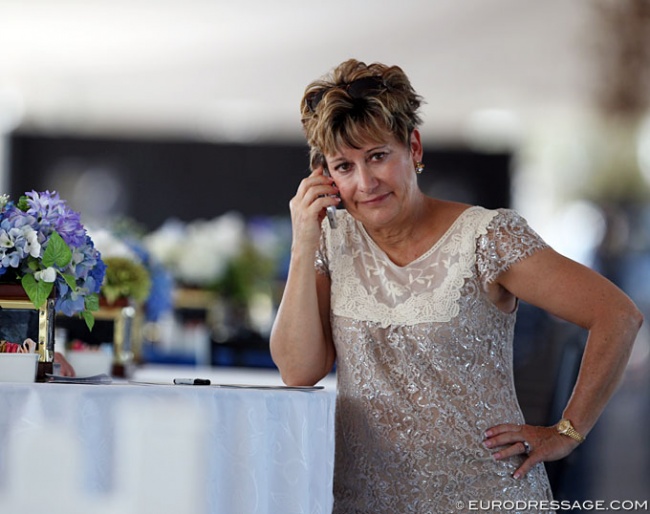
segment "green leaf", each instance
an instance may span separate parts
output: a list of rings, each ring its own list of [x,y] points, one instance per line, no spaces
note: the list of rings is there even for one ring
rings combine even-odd
[[[27,261],[28,268],[33,271],[35,272],[40,270],[41,268],[40,264],[37,258],[34,258],[30,256]]]
[[[60,268],[64,268],[72,261],[72,252],[70,248],[55,230],[50,236],[47,246],[43,255],[42,262],[45,267],[49,267],[55,265]]]
[[[95,311],[99,310],[99,295],[95,293],[86,296],[84,299],[85,310],[90,311]]]
[[[22,195],[19,199],[16,205],[17,208],[24,212],[25,212],[29,209],[28,198],[26,195]]]
[[[36,308],[40,308],[45,302],[51,293],[55,283],[49,283],[42,281],[36,281],[33,275],[27,274],[22,277],[21,283],[26,293]]]
[[[81,312],[81,315],[84,319],[89,330],[92,331],[94,324],[95,320],[93,315],[90,311],[85,310]]]
[[[77,285],[76,283],[76,279],[73,275],[69,274],[61,274],[65,281],[72,291],[76,290]]]

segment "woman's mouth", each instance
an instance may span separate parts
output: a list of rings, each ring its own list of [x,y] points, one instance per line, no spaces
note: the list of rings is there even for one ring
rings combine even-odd
[[[372,206],[370,207],[377,205],[381,203],[387,198],[390,196],[390,193],[386,193],[384,194],[376,195],[371,198],[360,201],[359,203],[365,206]]]

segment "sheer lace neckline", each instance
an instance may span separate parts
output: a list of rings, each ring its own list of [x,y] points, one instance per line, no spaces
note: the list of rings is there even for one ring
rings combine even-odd
[[[361,222],[355,220],[354,222],[357,226],[359,231],[372,249],[380,255],[385,258],[386,262],[391,266],[398,269],[405,269],[416,264],[430,256],[449,236],[466,215],[471,211],[475,210],[480,207],[474,206],[469,206],[460,213],[453,221],[441,236],[423,253],[415,259],[403,265],[396,264],[390,257],[374,240],[369,234]]]
[[[514,211],[485,209],[474,205],[462,211],[444,234],[422,256],[403,267],[394,264],[364,231],[362,226],[347,213],[341,213],[339,227],[331,230],[325,222],[321,248],[317,255],[316,265],[331,276],[331,310],[333,315],[375,323],[380,327],[447,322],[453,319],[459,312],[461,289],[469,278],[474,277],[476,286],[483,289],[511,265],[544,247],[543,242]]]

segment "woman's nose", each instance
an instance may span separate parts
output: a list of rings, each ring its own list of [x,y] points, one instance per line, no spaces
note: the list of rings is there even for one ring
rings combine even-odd
[[[369,167],[365,166],[359,166],[359,174],[358,172],[359,180],[359,186],[362,192],[368,193],[372,191],[377,185],[378,181],[372,172]]]

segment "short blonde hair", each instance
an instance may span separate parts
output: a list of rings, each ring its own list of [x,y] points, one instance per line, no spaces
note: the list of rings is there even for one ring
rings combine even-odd
[[[324,154],[334,154],[339,148],[347,146],[357,148],[368,142],[382,142],[388,133],[404,144],[408,146],[411,132],[422,123],[418,110],[423,102],[422,98],[413,89],[408,78],[401,68],[377,63],[369,65],[351,58],[337,66],[331,73],[307,86],[301,102],[301,120],[309,147],[312,167],[321,163]],[[382,84],[376,89],[370,90],[360,95],[351,95],[348,89],[351,83],[370,77],[376,78],[375,84]]]

